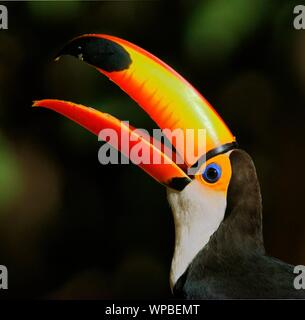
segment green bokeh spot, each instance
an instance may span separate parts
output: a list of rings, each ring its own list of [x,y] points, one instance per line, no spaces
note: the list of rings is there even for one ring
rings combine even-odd
[[[48,20],[62,20],[75,17],[78,15],[81,5],[80,1],[76,0],[72,1],[28,1],[27,3],[29,10],[30,14],[35,18],[41,20],[47,19]]]
[[[19,193],[21,189],[21,176],[20,169],[18,166],[17,160],[10,150],[4,138],[0,134],[0,209],[4,209],[10,204],[15,201],[16,197]],[[1,210],[0,213],[1,216]]]
[[[266,7],[266,1],[262,0],[214,0],[200,3],[195,9],[187,26],[185,34],[185,43],[187,52],[193,59],[206,59],[206,61],[213,60],[221,60],[228,59],[234,51],[241,43],[243,40],[251,35],[259,25],[262,20],[269,11]]]

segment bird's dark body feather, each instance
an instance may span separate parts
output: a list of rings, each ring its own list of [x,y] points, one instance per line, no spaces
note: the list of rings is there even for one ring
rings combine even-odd
[[[243,150],[236,150],[231,153],[230,158],[232,169],[232,174],[227,197],[227,207],[224,220],[218,229],[211,237],[209,242],[195,257],[184,274],[178,281],[174,288],[174,295],[189,299],[245,299],[253,298],[257,299],[264,298],[305,298],[305,290],[295,290],[293,283],[296,275],[293,271],[293,266],[271,257],[265,255],[262,232],[262,210],[260,190],[254,165],[250,157]]]

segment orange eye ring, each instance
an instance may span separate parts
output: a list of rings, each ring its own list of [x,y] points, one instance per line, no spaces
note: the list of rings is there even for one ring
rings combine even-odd
[[[227,192],[232,173],[231,163],[229,156],[232,151],[222,154],[216,156],[210,159],[199,169],[198,173],[193,177],[208,188],[215,191]],[[213,169],[219,168],[220,173],[218,171],[216,177],[212,182],[211,179],[206,179],[209,168],[215,168]]]

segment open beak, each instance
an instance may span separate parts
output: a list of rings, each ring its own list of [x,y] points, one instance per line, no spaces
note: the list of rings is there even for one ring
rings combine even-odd
[[[102,129],[111,129],[118,136],[117,143],[111,146],[116,148],[127,157],[130,156],[129,152],[136,144],[140,142],[145,145],[150,156],[154,155],[160,160],[155,165],[151,158],[149,163],[141,163],[137,165],[156,180],[162,184],[180,191],[188,184],[191,180],[184,172],[181,168],[176,165],[166,154],[156,147],[157,143],[154,143],[153,138],[149,139],[143,135],[141,135],[131,127],[126,125],[125,123],[110,115],[85,106],[66,101],[47,99],[45,100],[35,101],[32,107],[44,107],[50,109],[59,113],[79,124],[94,134],[99,135]],[[128,149],[127,147],[121,144],[123,135],[129,143]],[[111,144],[111,140],[109,140],[108,144]]]
[[[200,150],[201,146],[195,134],[191,141],[185,139],[198,156],[190,161],[186,156],[185,145],[177,144],[175,139],[170,139],[178,155],[183,158],[184,164],[179,166],[172,160],[161,149],[156,148],[153,139],[138,135],[129,127],[119,120],[109,115],[87,107],[69,102],[57,100],[43,100],[34,102],[33,106],[49,108],[71,119],[97,135],[102,129],[109,128],[113,129],[119,136],[123,133],[133,136],[134,144],[141,140],[145,143],[150,150],[156,152],[164,161],[157,164],[139,164],[139,166],[159,182],[178,190],[182,190],[191,180],[184,170],[193,166],[204,156],[205,158],[228,151],[236,146],[235,138],[220,117],[207,101],[181,76],[170,67],[156,57],[139,47],[126,41],[112,36],[99,34],[90,34],[75,38],[64,47],[59,55],[72,55],[93,66],[115,83],[140,105],[161,129],[170,129],[170,131],[164,131],[165,136],[176,129],[182,129],[185,135],[188,129],[205,129],[205,152],[202,156]],[[118,150],[128,157],[128,153],[123,146],[119,145]]]

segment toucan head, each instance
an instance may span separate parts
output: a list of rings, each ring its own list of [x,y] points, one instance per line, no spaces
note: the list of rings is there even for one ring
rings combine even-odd
[[[171,142],[176,154],[183,159],[182,163],[177,163],[176,158],[168,155],[163,144],[161,148],[155,146],[153,139],[142,136],[116,118],[96,110],[75,103],[58,100],[43,100],[34,102],[34,106],[49,108],[69,118],[97,135],[102,129],[109,128],[116,132],[119,138],[123,133],[133,137],[131,144],[140,141],[150,150],[155,152],[164,160],[156,164],[152,162],[137,164],[145,171],[156,180],[167,187],[168,198],[174,217],[176,237],[174,254],[171,271],[170,281],[172,289],[198,253],[209,241],[224,219],[228,201],[227,197],[230,184],[233,174],[240,185],[243,179],[251,181],[256,178],[254,169],[254,176],[240,175],[237,171],[244,166],[253,167],[250,157],[246,156],[238,151],[235,138],[221,118],[201,94],[180,75],[165,63],[141,48],[131,43],[116,37],[100,34],[89,34],[75,38],[64,47],[59,55],[71,55],[93,66],[100,72],[105,75],[129,95],[150,116],[160,129],[167,129],[165,135],[168,139],[173,130],[180,129],[185,136],[189,129],[198,130],[203,129],[205,137],[203,150],[200,138],[196,134],[184,145],[171,138]],[[119,144],[114,147],[127,156],[130,156],[124,145]],[[196,156],[191,159],[186,156],[186,147],[191,147]],[[233,158],[240,164],[234,168]]]

